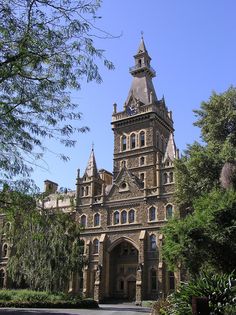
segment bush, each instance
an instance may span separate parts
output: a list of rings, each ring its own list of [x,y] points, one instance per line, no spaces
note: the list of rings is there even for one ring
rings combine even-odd
[[[178,291],[168,298],[169,306],[164,308],[166,313],[160,312],[156,314],[175,315],[192,315],[192,297],[207,297],[209,302],[209,306],[211,314],[220,315],[228,315],[235,314],[235,306],[236,299],[235,294],[236,288],[233,284],[235,280],[233,274],[228,275],[224,274],[212,274],[203,274],[196,279],[192,280],[188,283],[184,283],[179,287]]]
[[[51,293],[43,291],[19,290],[0,290],[0,307],[13,307],[22,308],[26,307],[45,308],[98,308],[98,303],[91,299],[82,299],[78,295],[74,295],[61,293]]]

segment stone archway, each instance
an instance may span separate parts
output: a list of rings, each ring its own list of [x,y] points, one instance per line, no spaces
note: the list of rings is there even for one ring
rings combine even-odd
[[[118,240],[110,247],[109,252],[109,294],[111,298],[120,299],[134,301],[136,294],[136,275],[138,263],[138,250],[136,244],[128,239],[121,238],[123,239]]]

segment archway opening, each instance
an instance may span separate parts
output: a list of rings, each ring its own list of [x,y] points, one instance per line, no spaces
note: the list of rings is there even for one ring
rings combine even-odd
[[[129,242],[124,240],[117,245],[111,250],[110,255],[110,274],[109,279],[110,297],[115,299],[119,299],[133,301],[135,300],[136,292],[136,275],[138,263],[138,250],[134,246],[134,245]]]

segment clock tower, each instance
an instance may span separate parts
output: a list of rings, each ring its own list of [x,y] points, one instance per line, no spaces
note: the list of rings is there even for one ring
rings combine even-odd
[[[139,180],[143,189],[151,189],[156,188],[159,190],[161,183],[162,169],[163,161],[167,147],[167,144],[171,141],[173,145],[173,150],[175,151],[173,136],[173,124],[171,112],[167,109],[164,98],[158,100],[153,84],[152,79],[157,74],[150,65],[151,59],[145,46],[144,41],[142,37],[137,53],[134,55],[135,65],[129,69],[130,73],[133,77],[132,83],[122,111],[118,112],[116,103],[114,106],[112,121],[112,128],[114,132],[114,181],[122,168],[125,168],[135,175]]]

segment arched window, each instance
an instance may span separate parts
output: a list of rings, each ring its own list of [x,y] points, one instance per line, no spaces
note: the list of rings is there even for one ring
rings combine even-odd
[[[145,145],[145,132],[143,131],[141,132],[140,133],[140,147],[146,146]]]
[[[120,212],[116,211],[114,213],[114,224],[119,224],[119,213]]]
[[[81,196],[84,196],[84,187],[82,187],[81,190]]]
[[[93,254],[98,254],[99,250],[99,240],[97,239],[96,238],[93,242]]]
[[[8,255],[8,245],[6,244],[4,244],[2,248],[2,257],[7,257]]]
[[[135,220],[135,212],[132,208],[129,212],[129,223],[133,223]]]
[[[80,221],[82,227],[86,227],[87,221],[86,215],[82,215]]]
[[[145,157],[140,157],[140,166],[143,166],[145,163]]]
[[[153,267],[150,272],[150,277],[151,289],[152,291],[156,291],[157,289],[157,273],[155,269]]]
[[[4,287],[5,273],[5,272],[2,268],[0,271],[0,288],[3,288]]]
[[[125,151],[127,148],[127,140],[126,136],[123,136],[122,139],[122,151]]]
[[[89,188],[90,187],[86,186],[86,197],[89,193]]]
[[[173,172],[170,172],[169,175],[169,179],[171,183],[174,181]]]
[[[94,226],[99,226],[100,224],[100,214],[98,213],[97,212],[94,216]]]
[[[150,251],[155,251],[156,249],[156,236],[153,234],[151,234],[149,239],[150,241]]]
[[[149,210],[149,221],[155,221],[156,219],[156,208],[155,207],[151,207]]]
[[[125,210],[124,209],[121,213],[121,224],[127,223],[127,211]]]
[[[168,181],[168,174],[166,173],[163,174],[163,179],[165,185]]]
[[[131,134],[130,139],[130,145],[131,149],[134,149],[136,146],[136,135],[135,134]]]
[[[169,204],[169,205],[166,206],[166,218],[169,219],[173,217],[173,206]]]

